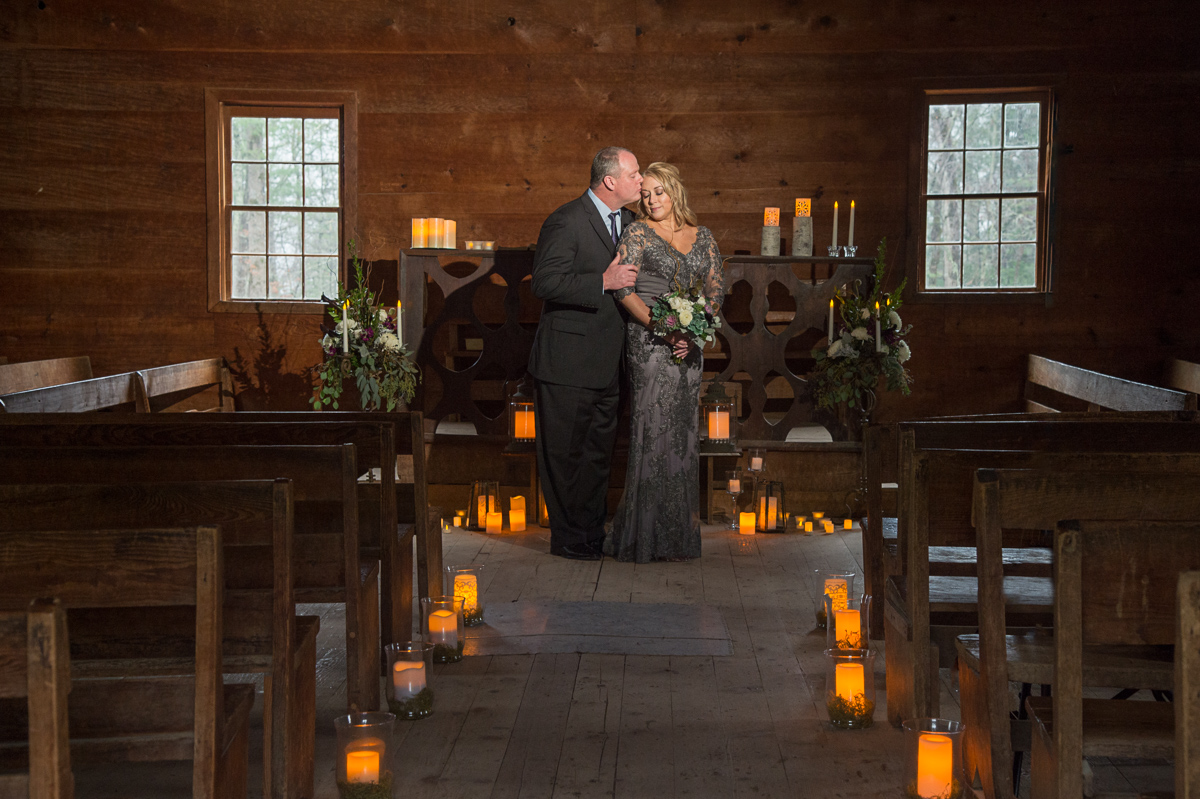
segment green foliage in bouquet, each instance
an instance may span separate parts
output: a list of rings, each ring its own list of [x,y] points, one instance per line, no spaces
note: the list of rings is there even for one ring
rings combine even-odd
[[[368,289],[369,269],[358,256],[352,240],[349,247],[357,285],[351,290],[339,282],[337,300],[324,298],[329,305],[328,312],[334,323],[332,328],[322,325],[323,337],[321,341],[324,360],[315,370],[318,390],[312,401],[315,410],[327,405],[338,410],[345,378],[354,377],[364,410],[394,410],[399,404],[412,402],[420,374],[409,350],[401,344],[398,328],[399,318],[379,307],[375,293]],[[343,324],[348,330],[348,336],[343,337]],[[343,342],[348,339],[349,347],[343,348]]]
[[[905,339],[912,325],[903,326],[899,313],[906,281],[902,281],[890,294],[882,291],[886,268],[886,238],[879,245],[876,256],[874,281],[869,292],[865,291],[861,280],[857,280],[836,292],[841,307],[830,343],[811,352],[816,364],[809,378],[810,391],[818,407],[830,409],[843,404],[851,408],[863,406],[865,395],[874,391],[882,378],[888,390],[898,390],[906,395],[910,393],[911,376],[904,364],[911,358],[911,352]],[[882,345],[878,348],[875,331],[878,318]]]

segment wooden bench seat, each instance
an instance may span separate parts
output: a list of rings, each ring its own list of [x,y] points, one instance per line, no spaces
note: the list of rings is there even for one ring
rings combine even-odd
[[[1168,358],[1165,369],[1165,384],[1170,388],[1195,394],[1200,394],[1200,364],[1174,358]]]
[[[34,361],[0,364],[0,396],[40,388],[89,379],[93,377],[89,356],[77,356]]]
[[[149,608],[190,607],[194,626],[192,675],[184,676],[74,681],[68,709],[72,763],[123,760],[193,760],[193,796],[203,799],[235,799],[246,796],[249,712],[255,695],[253,685],[224,685],[221,672],[223,570],[219,527],[45,531],[0,531],[0,610],[23,606],[33,597],[47,593],[58,597],[68,612],[121,608],[128,620],[135,620]],[[11,753],[21,750],[27,720],[22,705],[6,700],[0,711],[0,740]],[[72,639],[88,625],[73,618]],[[152,646],[143,653],[149,661],[158,653]]]
[[[1197,398],[1194,394],[1131,381],[1092,371],[1031,354],[1028,358],[1024,392],[1027,411],[1071,410],[1071,407],[1060,407],[1059,395],[1087,406],[1088,410],[1152,411],[1197,410]]]
[[[102,377],[48,384],[7,392],[0,392],[0,412],[15,413],[51,413],[120,410],[141,413],[160,411],[233,411],[234,403],[231,378],[224,359],[216,358],[169,365]]]
[[[19,763],[13,764],[4,746],[0,743],[0,796],[34,799],[73,799],[75,779],[71,773],[67,707],[71,676],[65,613],[56,599],[38,599],[31,602],[27,611],[0,612],[0,700],[25,699],[27,730],[24,749]]]
[[[1087,685],[1117,687],[1136,685],[1147,690],[1170,690],[1173,686],[1173,646],[1145,646],[1140,648],[1092,646],[1086,648],[1082,677]],[[1054,637],[1050,629],[1005,636],[1005,653],[1010,681],[1033,685],[1049,685],[1053,682]],[[978,673],[980,656],[979,637],[977,633],[957,636],[957,652],[961,668],[969,673]]]
[[[1088,757],[1173,760],[1175,747],[1174,713],[1171,703],[1151,701],[1120,701],[1084,698],[1081,703],[1082,713],[1082,756]],[[1049,697],[1027,697],[1026,704],[1034,724],[1035,740],[1043,741],[1052,738],[1054,733],[1053,699]],[[1034,792],[1031,797],[1059,797],[1056,790],[1050,793]],[[1035,784],[1041,785],[1040,768],[1036,768],[1033,778]],[[1042,750],[1035,746],[1035,753]]]

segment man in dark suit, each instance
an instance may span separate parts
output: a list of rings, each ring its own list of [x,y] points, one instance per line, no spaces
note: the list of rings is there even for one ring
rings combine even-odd
[[[634,285],[637,267],[618,263],[617,242],[623,227],[633,221],[633,213],[623,207],[639,199],[642,179],[635,156],[623,148],[607,147],[594,156],[589,190],[580,197],[558,208],[544,223],[539,236],[532,276],[532,291],[544,303],[529,362],[529,371],[537,381],[536,412],[537,463],[551,526],[551,553],[573,559],[600,560],[603,541],[608,481],[617,422],[620,363],[624,339],[624,321],[610,292]]]

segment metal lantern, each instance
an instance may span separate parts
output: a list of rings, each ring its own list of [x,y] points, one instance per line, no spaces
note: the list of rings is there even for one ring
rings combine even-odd
[[[755,496],[753,508],[756,515],[756,527],[758,531],[771,533],[784,532],[786,527],[783,483],[778,481],[758,480],[755,486]]]
[[[700,448],[705,453],[724,453],[735,454],[739,452],[736,446],[736,417],[733,399],[727,395],[723,383],[713,380],[701,400],[700,409]]]
[[[478,480],[473,482],[468,511],[467,527],[472,530],[481,531],[486,529],[489,513],[500,513],[499,496],[499,483],[495,481]]]
[[[508,401],[508,414],[510,443],[506,448],[506,452],[532,452],[536,437],[534,388],[531,376],[527,375],[520,382]]]

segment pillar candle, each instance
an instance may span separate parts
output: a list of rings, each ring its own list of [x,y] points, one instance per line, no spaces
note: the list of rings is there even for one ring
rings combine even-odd
[[[836,248],[837,247],[838,225],[838,216],[839,212],[838,207],[838,202],[835,201],[834,207],[832,241],[832,246]]]
[[[346,753],[346,767],[347,783],[360,783],[377,784],[379,780],[380,755],[378,751],[349,749]],[[364,739],[368,741],[379,739]]]
[[[462,520],[460,516],[455,516],[453,520],[453,527],[461,527]]]
[[[463,598],[463,607],[464,613],[474,613],[478,607],[478,582],[475,574],[458,574],[454,576],[453,587],[453,596]]]
[[[407,700],[413,698],[426,688],[427,684],[425,671],[423,662],[397,661],[393,665],[393,685],[395,697]]]
[[[832,608],[834,611],[846,609],[848,597],[848,588],[847,581],[842,578],[827,578],[824,583],[824,594],[831,597],[832,601]],[[808,525],[806,525],[806,531],[808,531]]]
[[[443,245],[443,240],[445,225],[445,220],[441,218],[432,218],[429,220],[430,226],[429,239],[429,246],[433,248],[441,248]]]
[[[953,742],[948,736],[934,733],[922,733],[918,741],[917,768],[917,794],[924,799],[932,799],[950,795],[953,781]]]
[[[522,532],[526,530],[525,509],[511,509],[509,513],[509,523],[511,532]]]
[[[753,535],[755,532],[755,514],[751,512],[740,512],[739,531],[741,535]]]
[[[851,518],[845,518],[843,524],[843,530],[851,530],[853,526]]]
[[[527,440],[535,439],[535,413],[533,409],[527,410],[516,410],[514,422],[514,437],[518,439]]]
[[[487,496],[482,495],[478,497],[477,520],[477,527],[484,527],[486,524],[486,519],[488,511],[488,500]]]
[[[729,437],[729,413],[726,411],[711,411],[708,417],[708,435],[711,440],[727,440]]]
[[[436,645],[443,645],[454,650],[458,646],[457,614],[449,610],[435,610],[429,614],[428,623],[430,642]]]
[[[880,305],[878,301],[876,302],[875,317],[875,327],[876,349],[877,352],[885,352],[881,336]]]
[[[345,301],[343,305],[342,328],[343,340],[342,348],[343,354],[347,353],[349,349],[348,320],[348,312],[349,302]]]
[[[733,478],[728,481],[728,486],[727,491],[732,494],[737,494],[741,492],[741,482],[739,478]]]
[[[769,207],[764,209],[764,226],[769,227],[778,227],[779,223],[780,209],[777,207]]]
[[[427,234],[426,218],[412,218],[412,249],[423,248],[428,247]]]
[[[832,342],[834,335],[834,299],[831,298],[829,304],[828,336],[829,341]]]
[[[773,530],[777,528],[778,516],[778,498],[769,496],[767,508],[767,522],[764,528]]]
[[[486,532],[490,534],[497,534],[501,532],[502,528],[502,514],[498,511],[489,511],[486,516]]]
[[[446,220],[443,246],[452,249],[456,249],[456,220]],[[853,221],[853,210],[851,218]],[[851,230],[853,229],[851,223]]]
[[[854,246],[855,222],[855,201],[852,199],[851,206],[849,225],[847,246]]]
[[[763,458],[758,456],[753,456],[750,460],[750,471],[761,471],[763,468]]]
[[[861,640],[861,620],[859,611],[854,609],[834,610],[834,619],[835,639],[839,648],[848,648],[855,649],[860,648]]]
[[[856,697],[865,694],[863,664],[855,662],[848,663],[837,663],[835,669],[836,695],[848,702],[854,702]]]
[[[832,522],[828,520],[823,520],[823,530],[825,534],[832,534],[835,528]]]
[[[813,532],[813,521],[806,521],[804,524],[804,532],[807,534]]]

